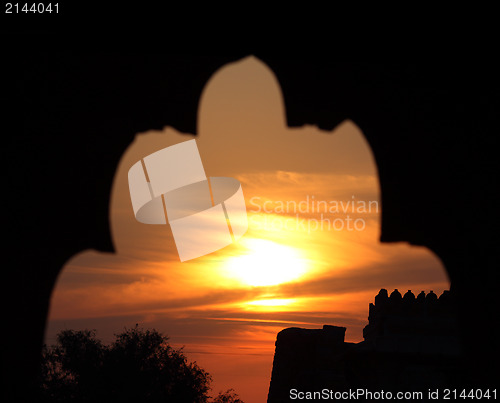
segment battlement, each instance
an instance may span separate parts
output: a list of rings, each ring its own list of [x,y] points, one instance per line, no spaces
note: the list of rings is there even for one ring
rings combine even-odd
[[[447,315],[451,312],[452,306],[452,295],[449,290],[445,290],[439,297],[431,290],[427,295],[423,290],[416,297],[410,289],[402,296],[397,288],[389,296],[386,289],[381,289],[375,299],[375,304],[370,303],[369,308],[369,312],[370,316],[380,313],[389,313],[403,312],[406,314],[422,315],[427,314],[442,314]]]
[[[389,295],[386,289],[381,289],[375,299],[375,303],[370,303],[369,308],[368,324],[363,330],[363,338],[367,341],[399,335],[448,335],[456,330],[455,321],[455,314],[452,294],[447,289],[438,297],[432,290],[426,294],[423,290],[416,297],[410,289],[402,296],[397,288]]]

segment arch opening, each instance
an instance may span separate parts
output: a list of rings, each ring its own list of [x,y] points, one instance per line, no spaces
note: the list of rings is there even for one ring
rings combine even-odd
[[[345,121],[330,132],[311,126],[291,129],[287,126],[284,101],[276,78],[268,66],[254,57],[249,57],[218,69],[207,84],[200,100],[196,137],[170,127],[138,134],[120,162],[115,178],[111,198],[110,219],[116,254],[103,254],[91,251],[79,254],[66,265],[53,295],[46,340],[49,344],[61,326],[100,328],[107,338],[118,329],[138,323],[165,331],[174,343],[186,344],[186,351],[203,364],[210,353],[217,354],[224,349],[239,353],[244,346],[250,354],[239,354],[246,359],[258,350],[267,354],[259,365],[263,373],[253,374],[258,379],[268,379],[264,389],[266,395],[276,333],[284,327],[295,326],[314,327],[329,322],[348,327],[347,341],[361,341],[368,303],[380,288],[423,289],[440,293],[449,286],[440,261],[426,249],[402,244],[380,244],[380,190],[376,163],[366,138],[353,121]],[[243,184],[250,229],[241,242],[190,262],[179,262],[169,226],[148,226],[137,222],[131,210],[127,174],[131,165],[150,153],[195,137],[209,176],[233,176]],[[216,331],[223,324],[224,334]],[[244,393],[252,393],[242,385]],[[211,342],[205,342],[209,333]]]

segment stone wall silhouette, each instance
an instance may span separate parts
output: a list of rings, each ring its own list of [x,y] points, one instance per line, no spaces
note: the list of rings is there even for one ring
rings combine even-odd
[[[291,389],[314,392],[326,389],[337,391],[358,388],[366,388],[370,390],[425,391],[433,387],[449,387],[453,385],[464,385],[465,380],[458,334],[455,307],[452,294],[447,290],[439,297],[432,291],[426,294],[423,290],[417,297],[410,290],[403,295],[396,289],[389,296],[387,290],[382,288],[369,307],[369,322],[363,331],[364,341],[357,343],[344,342],[346,328],[326,325],[321,329],[288,328],[278,333],[268,398],[268,403],[289,402]]]
[[[446,290],[439,298],[432,290],[427,294],[422,290],[417,297],[409,290],[403,296],[396,288],[389,297],[386,289],[381,289],[379,293],[375,298],[375,304],[369,303],[369,323],[363,330],[363,336],[366,343],[371,345],[378,350],[403,352],[437,352],[453,354],[458,354],[459,350],[457,334],[457,321],[454,306],[450,292]]]

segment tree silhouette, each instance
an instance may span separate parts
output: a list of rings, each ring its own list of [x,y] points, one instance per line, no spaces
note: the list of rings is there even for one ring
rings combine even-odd
[[[130,402],[243,403],[232,389],[218,394],[214,400],[210,400],[209,392],[212,379],[210,374],[198,366],[196,362],[189,362],[181,349],[175,349],[167,343],[168,338],[155,330],[143,330],[137,326],[118,334],[112,344],[104,345],[96,336],[96,332],[88,330],[78,331],[68,329],[57,334],[57,344],[51,347],[44,346],[43,352],[39,387],[41,402]]]
[[[225,392],[219,392],[218,396],[214,397],[213,403],[244,403],[243,401],[239,399],[238,395],[235,393],[233,389],[229,389]]]

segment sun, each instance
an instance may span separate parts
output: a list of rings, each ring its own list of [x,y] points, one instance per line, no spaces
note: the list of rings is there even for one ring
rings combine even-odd
[[[305,273],[307,269],[306,261],[299,250],[294,248],[273,242],[273,241],[250,238],[242,241],[240,246],[242,251],[240,255],[231,257],[227,260],[225,268],[230,276],[235,277],[244,284],[252,286],[269,286],[287,282],[297,279]]]

